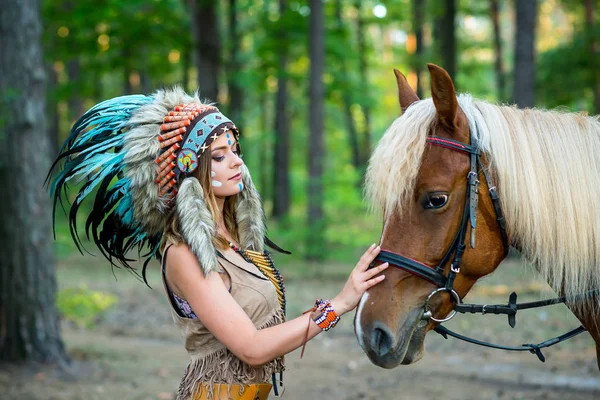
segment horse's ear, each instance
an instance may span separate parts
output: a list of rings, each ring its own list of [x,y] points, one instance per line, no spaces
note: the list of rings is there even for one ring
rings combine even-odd
[[[409,106],[413,103],[419,100],[418,96],[410,86],[407,81],[406,77],[398,70],[394,68],[394,73],[396,77],[398,90],[399,101],[401,108],[403,114]]]
[[[433,101],[437,112],[442,123],[446,126],[452,128],[456,128],[456,121],[458,104],[455,89],[451,78],[447,72],[442,68],[434,64],[427,64],[431,78],[431,89]]]

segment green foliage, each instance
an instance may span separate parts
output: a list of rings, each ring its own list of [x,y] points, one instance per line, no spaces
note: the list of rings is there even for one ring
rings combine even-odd
[[[424,93],[428,95],[428,76],[425,63],[438,61],[433,26],[442,14],[443,0],[425,1],[423,35],[425,48],[421,60],[409,49],[408,40],[414,30],[413,0],[332,0],[324,3],[325,21],[325,137],[326,149],[324,182],[325,194],[324,250],[326,259],[352,260],[356,255],[356,250],[377,240],[381,232],[380,217],[367,213],[367,205],[363,204],[361,182],[363,172],[353,167],[345,108],[349,102],[354,124],[361,135],[366,129],[365,109],[369,108],[372,147],[399,113],[395,83],[391,68],[398,68],[408,76],[418,65],[422,70]],[[189,91],[196,89],[195,49],[192,37],[193,17],[187,0],[107,0],[89,1],[46,0],[44,4],[44,42],[47,61],[57,76],[49,104],[59,114],[63,139],[77,114],[67,108],[78,99],[86,108],[103,99],[124,94],[126,90],[141,92],[175,84],[186,84]],[[288,79],[288,103],[291,138],[290,152],[291,212],[286,220],[269,223],[271,238],[300,257],[306,253],[305,240],[308,234],[306,217],[309,108],[308,85],[310,62],[308,51],[310,9],[308,0],[287,1],[287,10],[280,14],[279,2],[268,0],[236,0],[237,25],[241,41],[237,45],[241,70],[234,77],[228,76],[233,38],[229,37],[229,2],[218,2],[218,14],[221,35],[222,90],[227,82],[237,82],[244,90],[243,114],[236,124],[241,127],[244,158],[263,197],[267,213],[271,207],[273,165],[275,102],[278,80],[283,75]],[[573,37],[537,56],[537,98],[540,106],[551,107],[565,105],[577,109],[592,109],[591,73],[594,69],[584,34],[584,10],[580,3],[562,0],[553,2],[577,21],[578,29]],[[458,90],[479,98],[498,100],[495,81],[493,37],[488,2],[465,0],[457,2],[456,24],[458,59],[456,83]],[[506,82],[510,86],[514,2],[501,1],[501,26],[505,56]],[[61,259],[73,250],[68,226],[59,210],[57,214],[57,249]],[[364,22],[365,52],[359,53],[357,19],[359,15]],[[374,17],[373,8],[384,4],[388,12],[384,18]],[[366,56],[367,79],[360,78],[360,56]],[[218,104],[226,113],[229,100],[226,89]],[[287,70],[280,72],[280,56],[284,52],[287,56]],[[553,12],[544,0],[539,12]],[[82,210],[80,226],[85,226],[86,204]],[[475,28],[466,26],[466,17],[477,23]]]
[[[111,294],[92,290],[84,286],[77,288],[70,288],[62,290],[58,293],[57,305],[62,316],[66,319],[73,322],[81,328],[93,328],[99,317],[112,306],[116,304],[118,300],[116,296]]]
[[[48,0],[44,4],[46,56],[53,65],[59,62],[63,65],[73,61],[79,62],[80,72],[79,76],[69,76],[69,71],[59,66],[59,76],[58,99],[67,99],[72,96],[105,97],[123,94],[123,88],[126,83],[125,71],[142,71],[159,82],[168,82],[168,77],[172,76],[178,64],[179,57],[169,59],[170,52],[174,50],[180,53],[191,46],[190,19],[182,1],[174,0],[150,1],[140,0],[126,1],[110,0],[73,2],[62,0]],[[105,86],[101,84],[102,76],[111,75],[120,79],[122,84]]]
[[[592,93],[594,64],[593,55],[588,51],[589,47],[585,31],[579,30],[574,35],[573,39],[545,52],[540,55],[538,63],[538,75],[536,92],[539,102],[548,108],[566,106],[573,110],[593,110],[593,97]],[[600,38],[600,34],[595,36]]]

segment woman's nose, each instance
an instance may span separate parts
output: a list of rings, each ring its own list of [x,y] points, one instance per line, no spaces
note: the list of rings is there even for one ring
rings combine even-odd
[[[238,167],[244,164],[244,163],[240,156],[234,153],[234,157],[232,161],[232,163],[234,167]]]

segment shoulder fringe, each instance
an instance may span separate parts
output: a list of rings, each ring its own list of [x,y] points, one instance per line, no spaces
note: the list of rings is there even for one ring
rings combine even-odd
[[[272,374],[281,372],[285,370],[283,356],[258,367],[252,367],[244,363],[225,347],[201,359],[192,360],[187,367],[178,389],[176,400],[189,400],[194,398],[200,391],[207,390],[209,400],[213,397],[214,385],[222,383],[230,385],[237,384],[270,383]],[[280,324],[285,321],[283,314],[279,309],[276,314],[259,329],[263,329]]]

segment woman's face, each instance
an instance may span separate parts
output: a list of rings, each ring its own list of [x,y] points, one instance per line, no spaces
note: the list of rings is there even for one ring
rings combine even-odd
[[[243,187],[241,169],[243,162],[240,156],[239,145],[232,131],[227,131],[221,135],[211,143],[211,181],[214,195],[219,198],[223,198],[234,195],[242,191]]]

